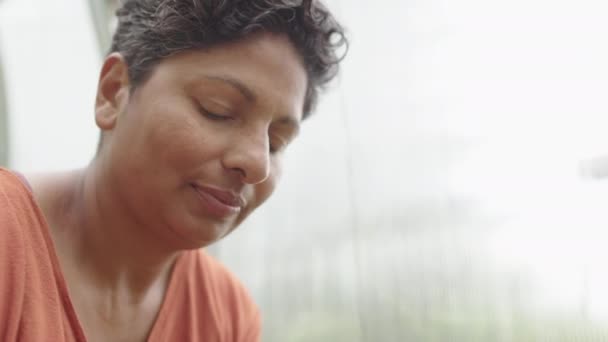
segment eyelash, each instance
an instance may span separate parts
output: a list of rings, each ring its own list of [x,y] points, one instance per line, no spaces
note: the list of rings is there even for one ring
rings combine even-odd
[[[202,114],[207,118],[214,121],[225,121],[230,120],[233,118],[229,116],[216,114],[205,110],[201,110]]]
[[[286,144],[283,139],[279,139],[280,141],[280,143],[276,144],[269,143],[269,151],[271,154],[275,154],[283,150],[286,146]]]
[[[207,110],[203,107],[199,105],[199,112],[205,117],[213,121],[223,121],[232,120],[232,117],[229,115],[224,115],[216,114],[212,112]]]

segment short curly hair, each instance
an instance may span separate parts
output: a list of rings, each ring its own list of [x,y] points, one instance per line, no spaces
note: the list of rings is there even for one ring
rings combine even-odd
[[[314,109],[319,93],[329,81],[333,79],[337,73],[339,63],[346,54],[348,43],[342,27],[323,4],[314,0],[122,0],[122,6],[116,11],[118,25],[112,40],[110,52],[118,52],[123,55],[128,66],[128,70],[133,90],[145,80],[153,69],[162,59],[186,50],[208,48],[221,44],[236,41],[257,32],[266,32],[286,34],[299,53],[308,77],[308,81],[302,117],[307,118]]]

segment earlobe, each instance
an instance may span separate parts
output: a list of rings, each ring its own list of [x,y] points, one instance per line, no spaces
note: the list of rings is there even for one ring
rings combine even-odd
[[[104,61],[99,80],[96,98],[95,109],[95,118],[97,126],[103,130],[110,130],[115,126],[119,116],[124,110],[128,102],[129,92],[129,85],[128,68],[123,56],[118,53],[111,53]]]

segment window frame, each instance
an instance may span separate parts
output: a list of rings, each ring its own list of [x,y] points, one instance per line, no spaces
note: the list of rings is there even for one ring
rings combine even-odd
[[[10,143],[9,134],[9,130],[8,126],[9,122],[8,115],[8,102],[6,94],[6,90],[2,55],[2,51],[0,48],[0,166],[9,166],[9,154],[10,150],[9,141]]]
[[[99,51],[102,56],[106,54],[109,50],[111,45],[112,33],[109,27],[109,22],[113,14],[109,7],[109,3],[108,0],[89,0],[89,10],[94,26],[98,43]]]

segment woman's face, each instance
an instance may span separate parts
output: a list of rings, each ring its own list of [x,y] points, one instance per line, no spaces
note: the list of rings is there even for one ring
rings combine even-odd
[[[261,34],[241,41],[201,51],[189,51],[167,58],[157,65],[149,78],[130,95],[123,91],[116,99],[116,116],[111,125],[104,126],[104,145],[100,153],[114,196],[123,209],[142,226],[193,248],[212,243],[230,232],[271,195],[280,176],[282,156],[286,147],[297,136],[307,84],[306,73],[294,48],[287,38],[281,35]],[[97,116],[103,106],[98,95]]]

